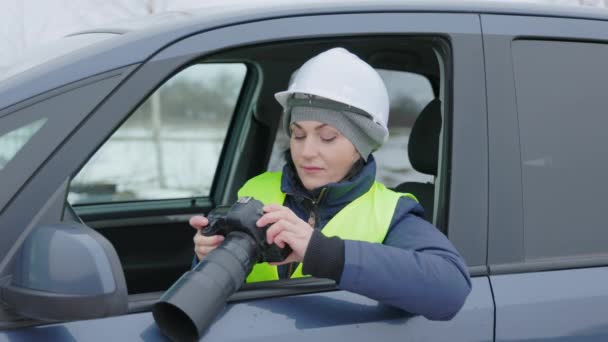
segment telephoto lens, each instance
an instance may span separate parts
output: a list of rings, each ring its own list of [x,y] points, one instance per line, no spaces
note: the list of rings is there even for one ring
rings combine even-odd
[[[218,207],[208,214],[209,224],[200,233],[206,236],[221,235],[226,237],[223,243],[208,254],[190,271],[185,273],[170,289],[165,292],[153,309],[153,316],[162,333],[176,341],[191,341],[199,339],[224,307],[228,297],[239,289],[256,262],[281,262],[292,252],[291,247],[280,248],[275,244],[270,245],[266,243],[266,232],[269,227],[257,227],[256,222],[263,214],[263,203],[250,197],[243,197],[231,206]]]
[[[197,341],[224,307],[228,298],[241,287],[252,268],[258,258],[258,250],[255,240],[250,236],[243,232],[236,231],[228,234],[224,242],[210,253],[190,271],[186,272],[171,288],[164,293],[159,302],[154,305],[153,316],[162,333],[174,341]]]

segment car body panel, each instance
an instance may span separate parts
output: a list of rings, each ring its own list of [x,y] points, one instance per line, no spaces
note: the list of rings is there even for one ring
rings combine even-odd
[[[608,283],[608,267],[598,267],[594,268],[530,273],[496,275],[491,277],[497,309],[496,341],[604,341],[608,339]]]
[[[344,291],[337,291],[286,297],[273,298],[229,304],[201,340],[206,341],[264,341],[275,338],[287,338],[291,341],[309,341],[313,339],[347,339],[351,341],[367,341],[371,339],[390,340],[408,339],[414,340],[449,341],[491,341],[493,329],[491,294],[487,277],[480,277],[473,280],[473,290],[461,312],[450,322],[433,322],[418,316],[412,316],[400,310],[380,305],[376,302],[365,297]],[[83,341],[121,340],[138,341],[167,341],[154,322],[151,313],[139,313],[130,315],[44,326],[13,331],[0,332],[0,341],[12,341],[16,339],[30,340],[43,336],[48,340]]]

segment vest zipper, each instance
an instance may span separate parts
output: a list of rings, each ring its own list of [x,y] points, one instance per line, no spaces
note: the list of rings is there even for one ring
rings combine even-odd
[[[317,216],[318,206],[324,197],[325,194],[327,190],[327,188],[322,188],[320,192],[318,197],[315,199],[311,200],[312,205],[312,209],[310,215],[308,219],[308,224],[314,229],[316,225],[317,221]]]
[[[315,199],[311,200],[312,205],[312,209],[309,217],[307,223],[314,229],[317,222],[317,212],[319,203],[321,202],[324,197],[327,190],[327,188],[322,188],[320,192],[318,197]],[[290,263],[288,267],[288,277],[291,278],[291,276],[295,270],[294,267],[300,266],[298,262],[293,262],[295,263]]]

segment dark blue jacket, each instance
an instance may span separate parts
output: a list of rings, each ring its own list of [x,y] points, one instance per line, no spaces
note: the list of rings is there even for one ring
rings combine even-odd
[[[445,235],[423,218],[423,209],[416,201],[402,196],[395,210],[387,236],[382,244],[325,237],[317,231],[313,234],[303,262],[304,272],[319,277],[333,278],[341,289],[357,293],[415,314],[419,314],[433,320],[447,320],[452,318],[462,306],[471,289],[471,283],[465,262]],[[366,193],[375,180],[376,165],[372,155],[359,173],[347,180],[337,183],[333,183],[310,192],[304,189],[291,166],[286,165],[283,172],[281,189],[287,196],[284,204],[306,222],[314,214],[315,228],[320,231],[332,217],[351,201]],[[281,277],[287,277],[288,268],[285,264],[278,269]]]

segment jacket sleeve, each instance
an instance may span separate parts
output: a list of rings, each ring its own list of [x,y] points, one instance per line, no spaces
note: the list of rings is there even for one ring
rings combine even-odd
[[[431,224],[420,217],[423,210],[419,204],[409,198],[401,198],[399,202],[384,244],[348,240],[344,240],[344,265],[339,284],[341,289],[361,294],[389,305],[395,306],[414,314],[420,314],[431,320],[448,320],[455,316],[462,306],[471,289],[471,283],[465,262],[445,235]]]

